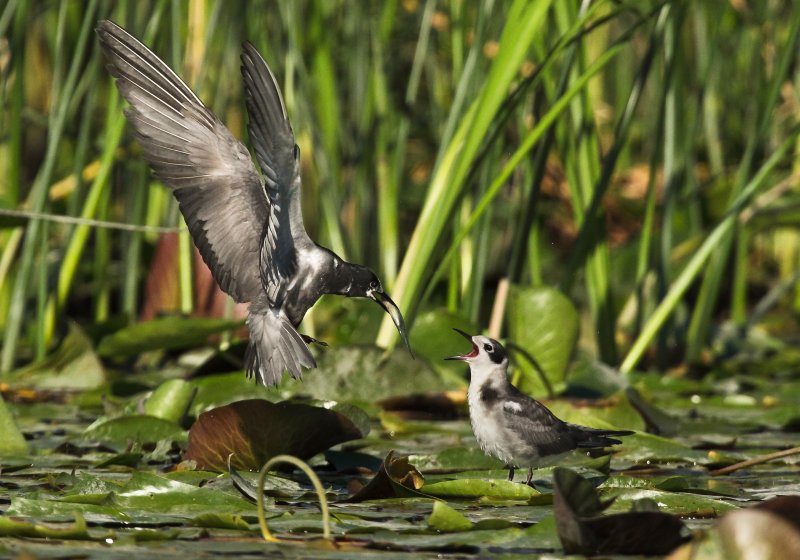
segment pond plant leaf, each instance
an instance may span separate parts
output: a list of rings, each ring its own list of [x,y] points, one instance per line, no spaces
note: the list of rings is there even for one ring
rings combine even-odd
[[[454,532],[467,531],[473,528],[473,523],[458,511],[442,501],[434,501],[432,512],[428,519],[428,525],[430,529],[442,532]]]
[[[653,404],[647,401],[636,388],[632,387],[625,388],[625,394],[630,404],[640,415],[645,422],[646,430],[649,433],[666,437],[671,437],[681,432],[682,426],[682,421],[678,418],[668,414]]]
[[[192,525],[199,527],[216,528],[238,530],[249,531],[251,526],[244,520],[242,516],[228,513],[202,513],[192,519]]]
[[[153,443],[164,440],[179,441],[185,441],[185,431],[174,422],[148,415],[132,415],[117,417],[101,421],[91,425],[81,434],[81,439],[86,440],[103,442],[119,447],[125,447],[132,442],[147,443]]]
[[[459,380],[462,384],[466,385],[464,365],[456,361],[444,361],[443,357],[455,355],[463,351],[464,339],[452,329],[457,328],[472,334],[477,334],[478,329],[476,325],[460,315],[444,308],[440,308],[422,312],[417,316],[409,333],[409,341],[416,354],[424,358],[438,371],[449,379]]]
[[[38,389],[61,390],[85,390],[99,387],[106,382],[106,375],[103,367],[88,336],[74,323],[69,323],[69,329],[67,334],[56,351],[43,359],[17,370],[10,375],[12,385],[26,387],[34,387]]]
[[[687,543],[670,555],[669,560],[684,560],[701,557],[705,560],[718,560],[759,558],[768,558],[772,560],[793,560],[800,557],[800,496],[777,496],[754,506],[728,513],[721,517],[713,527],[691,542]]]
[[[502,480],[491,480],[471,478],[463,478],[426,484],[421,488],[424,493],[441,498],[459,498],[466,499],[477,498],[499,500],[516,500],[539,503],[550,503],[550,496],[542,493],[528,485]]]
[[[178,481],[150,472],[135,471],[122,489],[112,494],[111,502],[125,512],[132,515],[137,511],[153,512],[162,515],[172,515],[187,519],[194,518],[199,515],[215,513],[219,514],[254,515],[256,510],[253,505],[241,497],[233,493],[209,487],[199,487]]]
[[[73,525],[65,527],[52,527],[32,522],[14,519],[8,516],[0,516],[0,536],[5,537],[20,537],[54,539],[77,539],[82,540],[90,538],[87,528],[87,524],[84,518],[79,512],[75,512]]]
[[[144,404],[144,410],[145,414],[178,423],[182,420],[189,408],[196,390],[191,384],[181,379],[170,379],[158,386],[147,399]]]
[[[242,321],[224,319],[194,318],[178,316],[169,316],[131,325],[101,339],[97,351],[100,356],[111,359],[125,359],[147,351],[193,347],[206,344],[209,336],[227,331],[242,326]]]
[[[462,387],[464,382],[446,379],[424,360],[415,360],[406,349],[398,347],[387,356],[385,350],[374,346],[352,346],[326,347],[318,356],[318,367],[314,374],[314,383],[286,385],[288,389],[323,400],[374,402],[394,396],[425,392],[432,392]]]
[[[541,367],[550,385],[563,387],[569,362],[577,343],[579,331],[579,316],[573,303],[557,289],[545,286],[531,287],[515,286],[510,289],[507,313],[510,339],[533,356]],[[523,373],[518,388],[529,394],[544,394],[546,388],[532,365],[524,359],[518,359],[519,369]]]
[[[573,471],[561,467],[554,469],[554,510],[558,534],[565,552],[569,554],[667,554],[687,539],[686,529],[679,517],[666,513],[652,510],[652,503],[646,503],[629,512],[607,515],[602,513],[614,500],[601,501],[594,488],[588,481]]]
[[[369,483],[348,499],[348,502],[355,503],[370,500],[377,500],[381,499],[415,497],[429,498],[432,497],[420,491],[424,484],[424,477],[410,462],[407,456],[396,455],[394,451],[390,451],[385,458],[376,474]]]
[[[232,454],[231,465],[243,470],[257,470],[268,460],[276,455],[289,454],[305,460],[339,443],[363,437],[363,433],[346,415],[325,408],[290,402],[273,403],[262,399],[250,399],[233,403],[202,413],[189,431],[189,444],[183,459],[196,461],[198,468],[220,472],[228,471],[228,456]]]
[[[28,445],[23,435],[19,430],[9,409],[0,395],[0,433],[3,434],[0,438],[0,456],[22,455],[28,453]]]

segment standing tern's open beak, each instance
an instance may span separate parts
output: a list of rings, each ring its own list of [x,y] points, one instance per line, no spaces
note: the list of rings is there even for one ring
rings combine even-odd
[[[457,332],[472,343],[472,348],[469,354],[459,355],[453,356],[444,359],[446,360],[457,360],[464,361],[468,359],[476,357],[478,354],[478,348],[472,340],[472,336],[461,330],[457,328],[452,329]]]
[[[411,350],[404,321],[403,317],[398,307],[386,293],[377,291],[370,291],[367,296],[375,301],[388,313],[396,327],[412,357],[414,357],[413,351]]]

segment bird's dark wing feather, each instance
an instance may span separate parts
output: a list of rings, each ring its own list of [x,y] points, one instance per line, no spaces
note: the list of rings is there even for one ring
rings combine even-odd
[[[263,173],[270,204],[270,210],[266,233],[261,251],[261,273],[270,301],[274,304],[282,299],[282,292],[285,288],[285,280],[295,274],[297,263],[297,246],[310,242],[303,225],[300,200],[299,152],[276,80],[266,63],[251,43],[245,42],[241,56],[246,102],[249,117],[248,130],[257,160]]]
[[[168,66],[134,37],[111,21],[102,21],[97,29],[104,54],[121,93],[130,104],[126,114],[154,174],[173,190],[195,243],[221,289],[240,302],[252,301],[263,289],[258,266],[265,224],[270,214],[269,204],[260,178],[246,149]]]
[[[572,424],[567,424],[573,433],[579,447],[588,448],[605,447],[622,443],[621,441],[610,436],[624,436],[633,434],[633,431],[623,430],[613,430],[590,428],[583,426]]]
[[[559,419],[543,405],[537,401],[522,393],[512,386],[509,395],[504,398],[503,411],[510,424],[515,425],[515,429],[523,433],[528,443],[535,445],[541,455],[555,455],[575,449],[576,444],[568,425]]]

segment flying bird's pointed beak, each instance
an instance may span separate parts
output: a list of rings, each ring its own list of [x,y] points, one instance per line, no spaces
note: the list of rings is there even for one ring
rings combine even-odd
[[[414,357],[413,351],[411,349],[403,317],[400,310],[390,297],[386,293],[377,291],[370,292],[368,297],[372,298],[375,301],[388,313],[401,336],[411,356]]]
[[[444,359],[447,360],[457,360],[464,361],[470,358],[475,358],[478,354],[478,348],[472,340],[472,336],[465,332],[457,328],[452,329],[461,335],[468,340],[469,340],[472,345],[472,349],[468,354],[452,356]]]

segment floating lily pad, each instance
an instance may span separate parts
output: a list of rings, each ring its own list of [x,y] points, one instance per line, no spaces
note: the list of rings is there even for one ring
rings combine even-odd
[[[386,456],[377,473],[370,482],[347,501],[355,503],[365,501],[400,497],[401,498],[431,498],[419,490],[423,487],[424,479],[420,472],[410,463],[408,457],[397,455],[392,451]]]
[[[282,454],[289,454],[306,460],[338,443],[363,437],[364,433],[345,415],[335,411],[303,404],[287,402],[275,403],[259,399],[251,399],[230,404],[201,414],[189,431],[189,443],[184,459],[196,461],[199,468],[223,472],[227,470],[228,455],[234,454],[231,462],[234,467],[247,470],[258,470],[269,458]]]
[[[594,487],[579,475],[568,469],[558,468],[554,472],[554,507],[557,530],[565,552],[569,554],[637,554],[648,555],[669,553],[688,538],[688,532],[678,517],[652,509],[650,502],[644,508],[638,508],[634,511],[610,515],[602,514],[614,500],[601,501]]]
[[[102,421],[91,426],[81,435],[81,439],[89,441],[98,441],[124,447],[133,442],[141,443],[156,442],[163,440],[184,441],[186,437],[185,431],[174,422],[146,415],[131,415],[118,417]]]
[[[222,319],[194,318],[175,316],[169,316],[131,325],[101,339],[97,350],[99,355],[107,358],[122,359],[145,352],[155,350],[183,348],[202,345],[207,342],[209,336],[243,326],[241,321]]]
[[[22,455],[28,452],[28,446],[22,434],[19,430],[11,413],[1,395],[0,398],[0,432],[3,436],[0,440],[0,456],[7,456]]]
[[[428,525],[431,529],[443,532],[450,532],[467,531],[473,528],[473,523],[462,514],[444,502],[438,501],[434,501],[432,512],[428,519]]]
[[[537,361],[552,386],[563,387],[566,380],[567,367],[577,344],[579,329],[579,317],[574,305],[562,292],[550,287],[529,287],[511,286],[507,309],[507,315],[510,339],[525,350]],[[523,392],[531,394],[545,394],[545,387],[533,366],[520,357],[516,360],[523,374],[519,387]]]
[[[153,391],[144,404],[144,410],[145,414],[174,422],[180,422],[185,415],[190,405],[196,389],[189,383],[180,379],[171,379],[163,383]]]
[[[318,368],[307,372],[304,376],[305,383],[288,387],[293,391],[311,396],[318,399],[329,399],[339,401],[373,402],[393,396],[430,392],[459,388],[463,383],[445,379],[423,360],[414,360],[404,348],[397,348],[387,356],[384,350],[370,346],[343,346],[323,348],[320,352],[317,360]]]
[[[68,333],[61,343],[58,349],[47,357],[12,373],[10,377],[14,385],[41,389],[56,390],[86,390],[102,386],[106,381],[105,371],[96,354],[91,341],[77,325],[70,323]]]
[[[467,384],[466,369],[463,364],[452,361],[447,361],[443,358],[463,353],[466,341],[452,329],[457,328],[471,334],[478,334],[478,328],[468,320],[443,308],[424,312],[417,316],[409,335],[410,344],[416,354],[427,359],[434,368],[441,372],[449,378],[466,385]]]
[[[511,500],[534,501],[538,503],[549,503],[551,500],[549,496],[544,499],[542,494],[537,490],[525,484],[516,483],[503,480],[489,480],[469,478],[460,478],[455,480],[436,482],[423,486],[422,491],[430,495],[443,498],[490,498],[500,500]]]
[[[89,539],[86,521],[80,513],[76,512],[74,518],[74,522],[71,526],[63,527],[56,527],[46,526],[41,524],[12,519],[6,516],[0,516],[0,536],[9,537],[21,537],[55,539]]]

